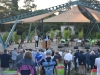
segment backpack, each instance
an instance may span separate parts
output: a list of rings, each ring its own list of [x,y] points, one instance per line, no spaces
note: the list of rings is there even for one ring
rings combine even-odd
[[[45,75],[54,75],[53,71],[54,69],[54,65],[56,64],[55,60],[54,62],[52,57],[50,61],[51,62],[47,62],[46,58],[44,58],[45,62],[42,63],[42,67],[43,66],[45,71]]]

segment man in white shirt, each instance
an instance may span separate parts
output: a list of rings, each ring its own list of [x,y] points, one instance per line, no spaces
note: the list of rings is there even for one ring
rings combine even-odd
[[[35,43],[35,47],[38,47],[38,35],[36,33],[34,37]]]
[[[97,75],[100,75],[100,55],[99,53],[98,58],[95,59],[95,64],[97,67]]]
[[[66,70],[68,65],[68,75],[70,75],[70,71],[72,58],[72,54],[70,53],[70,49],[68,53],[68,50],[64,57],[64,63],[65,67],[64,71],[64,75],[66,75]]]
[[[61,50],[60,49],[59,53],[62,58],[62,56],[63,54]]]

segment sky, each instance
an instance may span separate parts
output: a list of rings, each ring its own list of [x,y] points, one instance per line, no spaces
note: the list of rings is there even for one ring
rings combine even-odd
[[[70,0],[36,0],[34,1],[37,6],[37,9],[43,9],[51,7],[58,5],[63,4],[69,1]],[[20,0],[19,5],[21,7],[22,7],[24,3],[22,2],[25,0]],[[70,1],[74,1],[76,0],[72,0]],[[100,0],[99,0],[99,1],[100,1]]]
[[[37,6],[37,9],[43,9],[51,7],[62,4],[66,3],[66,2],[70,0],[36,0],[34,1]],[[22,7],[24,3],[22,2],[25,0],[20,0],[19,5],[21,7]],[[74,1],[76,0],[72,0]]]

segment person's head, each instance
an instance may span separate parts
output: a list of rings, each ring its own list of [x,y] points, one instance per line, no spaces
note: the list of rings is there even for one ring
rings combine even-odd
[[[4,52],[4,54],[7,54],[7,49],[5,49]]]
[[[19,53],[24,53],[24,51],[25,50],[21,49],[20,48]]]
[[[89,52],[88,48],[86,51],[87,52]]]
[[[24,56],[24,58],[27,58],[32,59],[32,53],[29,51],[27,51]]]
[[[47,50],[46,53],[47,56],[52,56],[52,51],[51,50]]]
[[[39,50],[37,50],[37,54],[39,54]]]
[[[76,50],[76,52],[79,52],[79,50]]]
[[[91,56],[92,55],[96,53],[93,51],[90,52]]]
[[[58,55],[60,53],[56,52],[55,51],[55,55]]]
[[[82,54],[85,52],[81,51],[79,52]]]
[[[48,33],[46,33],[46,36],[48,36]]]
[[[69,53],[72,53],[71,49],[70,51],[69,49]]]
[[[14,50],[17,50],[17,48],[14,48]]]

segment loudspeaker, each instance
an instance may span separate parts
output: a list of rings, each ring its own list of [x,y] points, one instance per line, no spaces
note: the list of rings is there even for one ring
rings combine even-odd
[[[22,33],[22,30],[17,30],[17,35],[22,35],[23,31]]]
[[[60,44],[59,43],[58,48],[63,48],[63,46],[64,45]]]
[[[78,46],[74,46],[74,49],[78,49]]]
[[[90,47],[89,46],[85,46],[85,49],[90,49]]]

